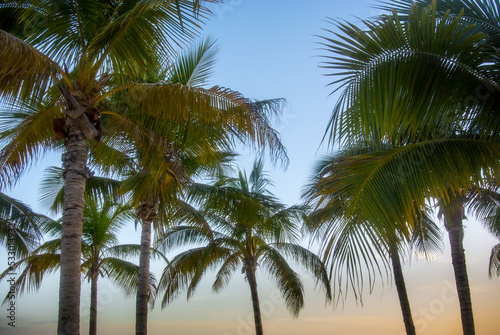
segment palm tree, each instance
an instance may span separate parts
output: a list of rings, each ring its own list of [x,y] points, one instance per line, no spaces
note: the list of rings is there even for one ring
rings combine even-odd
[[[223,176],[213,185],[193,184],[190,188],[188,198],[195,205],[201,206],[199,210],[184,202],[179,208],[179,217],[185,224],[170,229],[160,237],[161,246],[168,249],[172,247],[193,244],[202,245],[183,252],[174,257],[164,270],[159,283],[159,292],[165,292],[162,301],[163,308],[183,291],[187,289],[187,297],[191,297],[204,274],[210,269],[219,268],[212,288],[215,293],[227,286],[233,273],[241,268],[250,287],[256,331],[257,335],[263,335],[263,329],[257,288],[256,269],[261,268],[265,269],[279,288],[292,315],[296,318],[304,304],[303,288],[300,278],[287,262],[287,258],[303,265],[325,289],[327,300],[332,299],[327,275],[322,262],[311,252],[297,244],[300,237],[300,229],[298,224],[305,210],[299,206],[287,207],[276,199],[267,189],[270,182],[264,173],[262,160],[257,160],[254,165],[249,180],[241,170],[237,179]]]
[[[415,329],[401,264],[401,255],[409,245],[414,246],[420,251],[425,253],[439,249],[440,235],[439,229],[424,210],[421,217],[416,220],[409,239],[407,236],[407,225],[396,222],[392,224],[385,223],[383,218],[377,221],[367,220],[362,216],[363,210],[358,210],[349,215],[343,212],[343,208],[323,207],[319,206],[309,215],[306,225],[312,232],[315,239],[319,241],[322,258],[326,265],[330,265],[330,270],[335,287],[335,291],[346,298],[349,288],[353,289],[356,298],[362,298],[362,294],[365,278],[364,274],[368,274],[370,291],[373,287],[376,277],[388,269],[391,264],[407,335],[416,335]],[[366,152],[368,148],[358,148],[357,150],[343,151],[334,157],[326,158],[319,162],[315,173],[304,194],[307,201],[314,204],[318,197],[316,193],[326,176],[335,178],[334,172],[329,169],[333,162],[349,156]],[[336,198],[338,194],[328,194],[328,198]],[[385,205],[378,202],[378,206]]]
[[[495,112],[499,89],[494,71],[490,71],[496,53],[487,42],[487,36],[473,27],[461,15],[450,15],[449,11],[439,17],[434,4],[426,8],[412,7],[401,20],[396,12],[373,22],[366,22],[367,32],[351,24],[337,24],[344,34],[342,41],[325,37],[324,46],[329,53],[325,67],[345,76],[337,81],[344,90],[334,110],[330,124],[330,139],[348,146],[361,142],[370,142],[374,149],[372,153],[349,158],[335,163],[336,178],[347,177],[341,180],[325,182],[320,192],[324,197],[329,192],[343,191],[345,201],[343,205],[351,214],[360,202],[367,206],[367,218],[387,217],[390,222],[397,222],[402,215],[411,228],[419,211],[428,200],[438,199],[450,240],[454,270],[461,311],[464,334],[474,334],[474,323],[462,241],[463,231],[464,196],[471,188],[480,189],[489,180],[498,180],[499,135]],[[475,98],[477,87],[487,88],[490,94],[480,99]],[[379,197],[384,207],[369,206],[367,200]],[[392,149],[382,150],[383,143],[391,143]],[[327,199],[329,207],[337,200]]]
[[[134,217],[129,207],[104,202],[101,208],[96,202],[87,201],[84,210],[84,221],[82,241],[81,273],[87,278],[91,285],[90,306],[89,335],[97,334],[97,298],[98,278],[102,276],[107,278],[122,289],[128,295],[133,294],[137,289],[138,266],[124,259],[139,254],[139,245],[119,245],[117,235],[123,226]],[[17,262],[14,267],[20,269],[20,274],[14,284],[20,292],[39,289],[45,275],[49,274],[61,268],[61,234],[62,228],[60,222],[54,222],[44,231],[55,238],[46,242],[33,251],[30,255]],[[10,270],[8,269],[0,275],[0,279],[5,278]],[[155,284],[154,276],[150,278],[150,286]]]
[[[17,125],[9,135],[7,144],[2,151],[2,184],[11,184],[27,164],[38,157],[45,147],[51,148],[52,126],[55,126],[56,139],[65,139],[66,145],[63,163],[65,170],[65,187],[61,259],[61,270],[58,333],[79,334],[80,276],[79,268],[84,200],[84,185],[89,172],[86,166],[88,144],[93,138],[99,139],[101,135],[100,114],[106,94],[105,87],[113,77],[112,73],[134,74],[153,65],[158,55],[168,51],[173,39],[182,40],[196,29],[196,14],[192,7],[198,6],[200,1],[142,1],[110,3],[95,1],[78,2],[33,0],[28,2],[6,1],[1,4],[2,16],[8,14],[12,19],[7,27],[12,34],[0,29],[0,57],[2,65],[0,72],[0,96],[9,103],[40,107],[39,101],[43,98],[49,102],[44,108],[32,110],[26,121]]]
[[[0,30],[0,96],[10,108],[20,112],[5,117],[10,120],[3,132],[6,145],[0,156],[0,169],[3,185],[12,185],[24,169],[47,149],[54,149],[53,139],[65,141],[63,160],[65,175],[61,271],[58,333],[79,334],[79,300],[80,292],[79,275],[80,245],[83,217],[85,181],[90,173],[87,166],[87,153],[91,142],[100,140],[102,135],[127,131],[134,132],[138,127],[131,127],[125,116],[116,111],[141,112],[143,123],[152,118],[161,119],[168,123],[186,122],[195,119],[205,123],[218,122],[225,124],[227,129],[260,146],[268,145],[278,155],[284,153],[278,138],[256,109],[237,92],[217,87],[209,89],[192,89],[183,85],[141,83],[135,80],[152,69],[157,69],[159,60],[172,54],[174,44],[181,44],[193,37],[207,13],[200,0],[110,2],[92,1],[79,2],[67,1],[33,0],[28,2],[6,1],[0,5],[1,16],[8,15],[11,20],[1,20],[4,30]],[[148,151],[161,143],[158,138],[152,137],[144,151]],[[127,108],[118,108],[109,103],[120,98]],[[102,132],[104,124],[108,132]]]

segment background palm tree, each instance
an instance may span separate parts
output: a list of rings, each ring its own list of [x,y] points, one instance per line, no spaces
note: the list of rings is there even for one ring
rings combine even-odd
[[[257,287],[256,272],[258,267],[266,270],[279,288],[292,315],[296,317],[304,304],[303,287],[299,276],[289,265],[286,258],[303,265],[323,287],[326,293],[327,300],[331,299],[330,288],[326,272],[322,263],[313,253],[297,244],[300,238],[299,223],[305,210],[299,206],[287,207],[279,202],[267,189],[270,182],[263,171],[263,160],[257,160],[248,179],[241,170],[237,178],[230,178],[223,175],[212,185],[194,184],[190,187],[188,198],[195,206],[200,206],[199,210],[186,203],[181,204],[179,211],[179,220],[186,224],[168,230],[160,239],[162,246],[168,249],[172,247],[193,244],[202,245],[183,252],[174,257],[164,270],[159,283],[159,292],[164,292],[162,307],[171,301],[183,291],[187,289],[187,297],[191,297],[204,274],[210,269],[218,269],[212,289],[217,292],[227,286],[233,273],[241,268],[250,287],[255,321],[256,334],[261,335],[263,331]]]
[[[132,210],[128,207],[104,202],[101,207],[94,201],[87,201],[84,212],[84,221],[82,241],[81,273],[87,278],[91,285],[90,304],[89,334],[93,335],[97,334],[97,298],[98,278],[102,276],[107,278],[123,290],[126,295],[131,295],[137,291],[138,266],[125,259],[139,255],[140,245],[118,245],[118,232],[129,222],[134,219]],[[38,290],[43,280],[44,276],[60,269],[61,243],[61,232],[62,228],[60,222],[54,222],[50,225],[45,227],[45,233],[55,238],[44,243],[36,249],[28,256],[15,263],[14,268],[20,269],[20,273],[14,285],[21,294],[25,291]],[[8,269],[0,275],[0,279],[5,278],[10,270]],[[151,275],[149,284],[154,287],[155,279]]]
[[[349,289],[352,289],[356,298],[362,300],[362,294],[366,275],[368,275],[370,293],[377,277],[385,275],[392,264],[392,271],[397,290],[404,323],[407,334],[416,334],[414,323],[401,264],[402,255],[409,250],[408,246],[415,246],[418,251],[425,253],[439,249],[440,239],[441,234],[439,229],[424,210],[416,222],[410,236],[406,230],[407,224],[396,222],[389,224],[384,222],[385,218],[381,218],[377,221],[365,219],[361,214],[367,211],[359,208],[348,216],[344,211],[345,207],[335,207],[318,205],[308,218],[306,227],[311,230],[315,239],[319,241],[322,258],[326,265],[330,267],[331,279],[334,283],[334,290],[338,295],[337,301],[343,296],[345,300]],[[334,162],[349,156],[357,155],[370,150],[359,146],[360,148],[342,151],[334,157],[325,158],[318,163],[315,173],[305,191],[304,196],[310,204],[325,202],[317,192],[326,178],[336,179],[335,170],[330,169]],[[337,194],[328,194],[328,198],[342,198]],[[384,203],[377,203],[378,206],[384,206]]]
[[[324,182],[322,192],[343,192],[345,201],[342,205],[350,214],[360,204],[379,195],[385,207],[373,207],[365,213],[373,218],[386,216],[395,223],[401,215],[411,228],[418,213],[427,201],[438,199],[450,240],[455,275],[461,310],[464,334],[474,334],[474,326],[463,244],[464,195],[472,188],[479,189],[485,186],[487,180],[498,180],[498,123],[494,117],[498,88],[495,72],[490,70],[496,52],[486,43],[487,35],[468,25],[461,15],[444,14],[439,17],[434,4],[424,9],[414,5],[401,19],[395,11],[377,21],[366,22],[367,32],[351,24],[337,24],[344,35],[342,40],[324,37],[325,50],[334,53],[326,56],[325,67],[344,76],[337,81],[344,90],[334,110],[330,124],[330,139],[348,146],[368,141],[374,149],[370,154],[349,158],[335,164],[336,177],[347,176],[343,180]],[[489,88],[490,94],[482,99],[474,99],[477,87]],[[382,146],[388,143],[394,148],[382,151]],[[328,207],[337,200],[327,199]]]

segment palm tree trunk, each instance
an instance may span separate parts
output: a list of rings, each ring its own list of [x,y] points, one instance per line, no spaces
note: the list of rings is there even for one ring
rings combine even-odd
[[[96,335],[97,333],[97,289],[98,273],[96,273],[91,275],[91,288],[90,309],[89,334],[90,335]]]
[[[138,284],[136,304],[136,335],[147,335],[147,330],[148,307],[149,291],[149,283],[150,261],[151,237],[152,220],[150,219],[142,220],[141,246],[140,249]]]
[[[450,241],[452,262],[454,270],[455,278],[461,313],[462,326],[464,335],[475,335],[475,330],[470,291],[463,244],[463,226],[462,222],[463,218],[463,204],[461,208],[453,211],[444,211],[444,216],[445,226],[448,232]]]
[[[397,247],[394,243],[391,243],[390,248],[390,256],[392,263],[395,283],[397,290],[399,299],[404,322],[407,335],[415,335],[416,333],[411,311],[410,305],[407,293],[405,282],[403,274],[399,255]]]
[[[66,153],[63,157],[64,177],[64,193],[62,227],[59,304],[58,335],[79,335],[80,321],[79,311],[80,307],[81,274],[80,270],[81,258],[81,239],[83,223],[83,215],[85,184],[89,174],[86,164],[87,160],[87,143],[86,136],[76,127],[70,127],[66,147]]]
[[[256,335],[263,335],[263,329],[261,316],[259,300],[258,295],[256,278],[255,271],[255,266],[245,266],[246,274],[247,279],[250,287],[254,314],[254,318],[256,333]]]

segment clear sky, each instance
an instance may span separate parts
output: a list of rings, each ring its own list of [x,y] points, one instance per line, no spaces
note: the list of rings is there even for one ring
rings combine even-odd
[[[273,191],[287,204],[299,202],[300,190],[309,175],[315,162],[326,150],[320,143],[336,97],[330,96],[331,88],[326,87],[328,80],[318,67],[320,51],[316,35],[322,35],[322,28],[333,28],[323,20],[328,17],[359,23],[360,18],[368,18],[376,14],[373,0],[330,1],[234,0],[214,9],[215,15],[206,26],[205,32],[218,38],[220,49],[216,70],[210,85],[219,85],[236,90],[251,98],[261,99],[282,97],[287,99],[288,105],[281,123],[276,126],[289,153],[290,165],[286,171],[268,166],[275,184]],[[352,297],[343,305],[334,310],[331,306],[325,306],[323,297],[315,290],[312,282],[305,276],[306,306],[297,319],[291,319],[274,287],[261,272],[258,277],[265,333],[276,335],[329,334],[344,335],[353,334],[396,335],[405,334],[395,287],[390,283],[378,281],[371,295],[366,291],[363,297],[363,306],[357,305]],[[209,275],[188,303],[184,296],[162,311],[158,305],[150,314],[149,334],[193,335],[202,333],[208,335],[245,335],[254,333],[251,323],[253,317],[248,285],[240,274],[236,273],[230,286],[216,296],[210,292],[211,281]],[[404,267],[409,296],[418,333],[429,335],[455,335],[461,333],[459,308],[455,291],[449,247],[445,234],[443,254],[433,255],[431,260],[414,259]],[[477,334],[482,335],[496,335],[500,326],[500,278],[489,280],[487,276],[487,265],[492,246],[499,242],[487,233],[477,221],[466,221],[465,246]],[[0,309],[0,334],[26,335],[31,334],[54,335],[56,331],[58,292],[58,273],[48,279],[37,294],[31,294],[17,300],[16,329],[7,328],[6,307]],[[102,279],[99,284],[98,329],[99,334],[134,334],[135,301],[133,297],[123,298],[121,292]],[[45,164],[61,165],[59,156],[48,156],[46,162],[37,166],[12,194],[38,209],[36,188]],[[82,334],[88,333],[89,284],[84,281],[82,297]],[[123,243],[139,243],[139,233],[130,228],[123,236]],[[242,165],[249,166],[253,160],[252,154],[246,154],[239,159]],[[0,250],[0,269],[6,268],[6,254]],[[154,263],[152,271],[159,275],[162,267],[161,263]],[[0,282],[0,292],[6,292],[7,285]]]

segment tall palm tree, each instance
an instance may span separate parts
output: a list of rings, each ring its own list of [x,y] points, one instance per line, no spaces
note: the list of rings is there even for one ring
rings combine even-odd
[[[313,237],[320,242],[322,259],[329,267],[337,293],[345,298],[350,288],[354,291],[355,297],[361,299],[365,278],[364,274],[368,274],[370,291],[378,275],[382,275],[391,265],[407,335],[415,335],[416,333],[401,264],[401,255],[409,245],[424,253],[439,249],[440,235],[439,229],[424,210],[421,217],[416,220],[409,239],[407,236],[407,225],[396,222],[392,224],[383,223],[384,217],[377,221],[365,219],[362,215],[363,211],[359,210],[349,215],[343,212],[343,207],[334,208],[319,206],[309,215],[306,226],[313,232]],[[307,201],[314,204],[318,197],[316,193],[326,176],[335,178],[334,173],[330,168],[334,161],[340,160],[350,155],[358,154],[368,149],[359,147],[357,150],[343,151],[334,157],[326,158],[319,162],[315,173],[304,194]],[[338,194],[328,194],[328,198],[336,198]],[[385,206],[381,202],[377,206]]]
[[[91,284],[90,305],[89,334],[93,335],[97,334],[97,299],[98,277],[105,277],[121,288],[128,295],[133,294],[137,289],[138,266],[125,259],[139,254],[139,245],[119,245],[117,235],[123,226],[133,218],[131,208],[105,202],[101,207],[95,202],[87,201],[84,210],[84,221],[82,241],[81,272]],[[14,285],[20,292],[40,289],[44,276],[60,269],[61,263],[61,234],[62,228],[60,222],[53,222],[53,224],[46,227],[45,232],[55,238],[46,242],[33,251],[30,255],[16,262],[15,268],[20,269],[20,273]],[[8,269],[0,275],[0,279],[5,278],[10,270]],[[151,277],[150,284],[155,285],[154,277]]]
[[[38,157],[45,147],[51,147],[52,128],[53,124],[56,139],[65,139],[66,144],[63,162],[65,170],[65,202],[63,216],[62,248],[58,334],[79,334],[80,273],[79,267],[84,201],[84,185],[89,173],[86,165],[88,144],[92,139],[99,139],[101,135],[100,113],[107,93],[105,88],[113,78],[114,73],[134,74],[153,65],[158,55],[167,52],[173,40],[183,40],[197,29],[197,20],[194,8],[199,6],[199,1],[148,1],[119,2],[85,1],[81,2],[33,0],[25,2],[4,1],[1,6],[2,16],[7,15],[12,19],[3,29],[9,29],[10,33],[0,29],[0,61],[2,65],[0,72],[0,96],[8,103],[41,107],[39,102],[43,97],[48,103],[40,109],[28,110],[29,117],[10,132],[7,144],[2,151],[2,184],[11,184],[27,164]]]
[[[11,19],[0,21],[4,25],[0,31],[0,96],[9,107],[20,111],[6,116],[11,122],[3,123],[7,128],[3,134],[7,144],[2,150],[0,165],[3,185],[12,185],[22,171],[45,150],[54,148],[53,139],[65,141],[63,164],[65,172],[62,249],[58,333],[79,334],[79,301],[80,292],[79,275],[80,243],[82,228],[85,180],[89,175],[87,164],[87,153],[91,142],[100,140],[102,135],[112,135],[116,132],[133,131],[124,117],[124,111],[141,112],[143,124],[153,116],[170,124],[197,119],[204,123],[222,122],[227,128],[259,146],[267,145],[278,154],[284,154],[279,140],[257,111],[237,92],[217,87],[209,89],[192,89],[184,85],[160,84],[145,84],[135,80],[152,69],[157,69],[159,61],[172,53],[174,45],[183,43],[194,36],[207,12],[201,5],[202,0],[146,1],[142,0],[122,2],[33,0],[28,2],[6,1],[0,5],[1,16],[7,15]],[[146,152],[162,142],[153,136],[147,147],[141,148]],[[111,103],[121,98],[126,108],[116,108]],[[108,131],[103,132],[103,124]]]
[[[474,323],[462,241],[463,231],[464,196],[470,188],[480,189],[489,180],[498,180],[500,145],[496,110],[499,88],[495,71],[490,71],[496,53],[487,42],[487,35],[469,25],[462,15],[451,15],[448,11],[438,16],[435,1],[432,6],[421,8],[414,6],[401,19],[396,11],[376,21],[366,23],[367,31],[350,24],[337,24],[343,34],[342,41],[325,36],[324,47],[329,52],[325,66],[345,76],[337,81],[344,90],[336,106],[329,126],[330,138],[347,146],[365,141],[370,142],[375,149],[372,153],[349,158],[335,163],[336,177],[345,179],[323,183],[320,193],[342,191],[346,196],[344,205],[351,213],[360,202],[368,206],[366,213],[374,218],[386,216],[390,222],[396,222],[402,215],[410,227],[427,200],[438,199],[450,240],[455,276],[459,298],[464,334],[474,334]],[[386,206],[380,208],[370,207],[366,201],[377,195]],[[488,88],[490,94],[476,99],[478,87]],[[391,144],[394,148],[382,151],[383,142]]]
[[[261,267],[273,278],[285,300],[287,307],[293,316],[297,316],[304,304],[303,287],[300,278],[287,262],[287,258],[303,265],[313,276],[326,292],[327,299],[331,299],[330,285],[322,262],[311,252],[297,244],[300,237],[299,223],[304,212],[303,208],[299,206],[287,207],[276,199],[268,190],[269,181],[264,173],[262,160],[257,160],[248,179],[242,170],[237,178],[222,177],[213,185],[194,184],[190,187],[188,198],[199,210],[186,203],[182,204],[179,209],[179,218],[186,224],[169,229],[160,239],[163,247],[168,248],[174,246],[194,244],[202,245],[183,252],[174,257],[164,270],[159,283],[159,292],[164,292],[162,303],[163,308],[184,290],[187,290],[187,297],[191,297],[204,274],[210,269],[219,268],[212,288],[214,292],[218,292],[228,284],[232,275],[241,268],[250,287],[256,331],[256,335],[263,335],[263,330],[257,286],[256,270]]]

